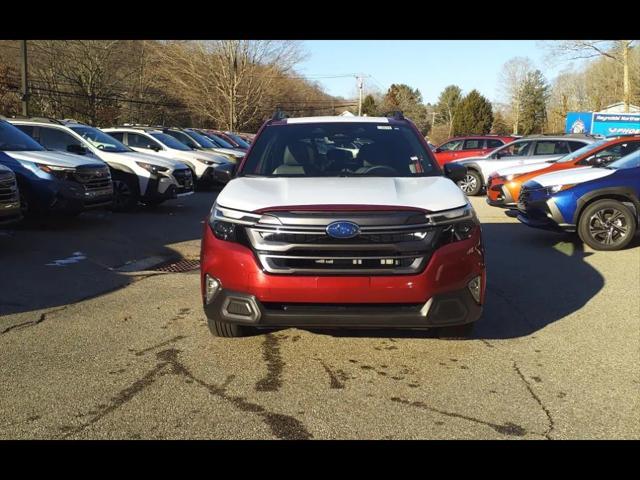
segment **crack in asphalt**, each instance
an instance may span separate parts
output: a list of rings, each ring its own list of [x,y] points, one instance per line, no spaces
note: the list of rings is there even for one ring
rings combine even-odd
[[[503,424],[497,424],[473,417],[452,412],[449,412],[432,407],[420,401],[412,401],[398,397],[392,397],[391,401],[427,410],[453,418],[459,418],[487,426],[504,435],[521,437],[525,435],[529,432],[521,426],[511,422],[507,422]]]
[[[64,427],[64,433],[58,438],[66,438],[79,433],[96,423],[109,414],[117,410],[155,382],[169,368],[169,373],[182,376],[207,389],[210,394],[218,397],[230,403],[241,411],[258,414],[276,438],[291,440],[309,439],[313,437],[303,423],[294,417],[273,412],[258,404],[248,401],[243,397],[229,395],[226,390],[235,377],[234,375],[228,375],[222,385],[210,384],[192,374],[190,370],[179,361],[178,354],[182,351],[170,347],[155,354],[159,362],[150,370],[140,378],[114,396],[109,404],[100,407],[101,409],[86,422],[76,427]],[[178,341],[186,337],[178,336],[170,340],[144,350],[144,352]]]
[[[282,374],[285,363],[282,359],[278,337],[271,333],[265,336],[263,344],[263,358],[267,366],[267,375],[256,383],[255,390],[263,392],[268,391],[278,391],[282,385]]]
[[[552,440],[551,433],[555,427],[555,423],[548,408],[544,404],[538,395],[534,391],[531,385],[527,380],[517,365],[518,364],[513,360],[513,368],[520,378],[525,385],[527,389],[532,397],[538,404],[544,412],[547,418],[548,423],[548,427],[544,434],[545,439]]]
[[[33,321],[28,321],[6,327],[4,330],[0,331],[0,335],[16,330],[22,330],[20,329],[31,327],[41,323],[48,318],[49,315],[68,309],[70,307],[91,299],[114,292],[135,283],[151,277],[158,276],[154,273],[151,273],[134,277],[130,277],[129,281],[123,285],[117,286],[98,293],[96,293],[80,298],[72,303],[53,309],[43,312],[37,320]]]
[[[26,327],[34,326],[41,323],[46,320],[49,315],[66,309],[71,305],[67,305],[62,307],[47,311],[41,313],[39,318],[35,320],[23,322],[18,324],[9,326],[0,332],[0,335],[7,333],[16,329],[22,329],[21,327],[28,328]]]

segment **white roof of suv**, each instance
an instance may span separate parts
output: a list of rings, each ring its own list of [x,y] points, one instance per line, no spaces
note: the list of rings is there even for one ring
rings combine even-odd
[[[320,123],[389,123],[389,118],[385,117],[343,116],[317,116],[315,117],[308,117],[286,118],[287,124]]]

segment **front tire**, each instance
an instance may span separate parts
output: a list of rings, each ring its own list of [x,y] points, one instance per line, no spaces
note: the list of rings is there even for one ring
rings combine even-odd
[[[636,219],[630,208],[616,200],[599,200],[587,206],[580,216],[578,224],[578,233],[582,241],[595,250],[610,251],[623,249],[632,241],[637,229]]]
[[[214,336],[226,338],[235,338],[249,336],[254,330],[250,327],[229,323],[211,319],[208,319],[208,325],[211,332]]]
[[[113,187],[114,191],[113,206],[113,210],[117,212],[127,212],[133,210],[137,205],[139,197],[137,181],[137,178],[124,175],[119,175],[113,177]]]
[[[474,170],[468,170],[465,178],[457,183],[459,187],[466,195],[470,196],[474,196],[479,195],[483,188],[483,182],[482,178],[480,174]]]

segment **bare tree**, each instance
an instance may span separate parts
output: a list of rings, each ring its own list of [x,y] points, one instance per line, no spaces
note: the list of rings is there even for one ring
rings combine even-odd
[[[560,41],[552,43],[549,48],[551,53],[559,59],[569,60],[586,59],[602,57],[607,58],[622,66],[623,90],[623,100],[625,108],[625,112],[628,112],[631,101],[632,90],[631,83],[631,52],[638,40],[617,40],[613,41],[605,40],[572,40],[568,41]]]
[[[166,81],[174,85],[185,103],[195,112],[204,117],[221,123],[229,130],[243,129],[258,114],[266,96],[276,80],[286,75],[301,58],[301,52],[297,43],[288,41],[226,40],[219,41],[190,41],[168,42],[162,45],[158,52],[163,61],[162,72]]]
[[[534,67],[530,59],[525,57],[514,57],[503,65],[499,78],[499,86],[501,90],[502,96],[507,104],[509,105],[511,117],[513,122],[513,133],[518,134],[519,127],[523,88],[525,84],[525,81],[529,74],[534,71]]]

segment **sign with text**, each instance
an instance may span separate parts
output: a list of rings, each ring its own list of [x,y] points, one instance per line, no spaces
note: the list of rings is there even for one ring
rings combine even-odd
[[[614,113],[608,114],[594,113],[591,133],[606,136],[632,134],[640,134],[640,114],[622,113]]]

